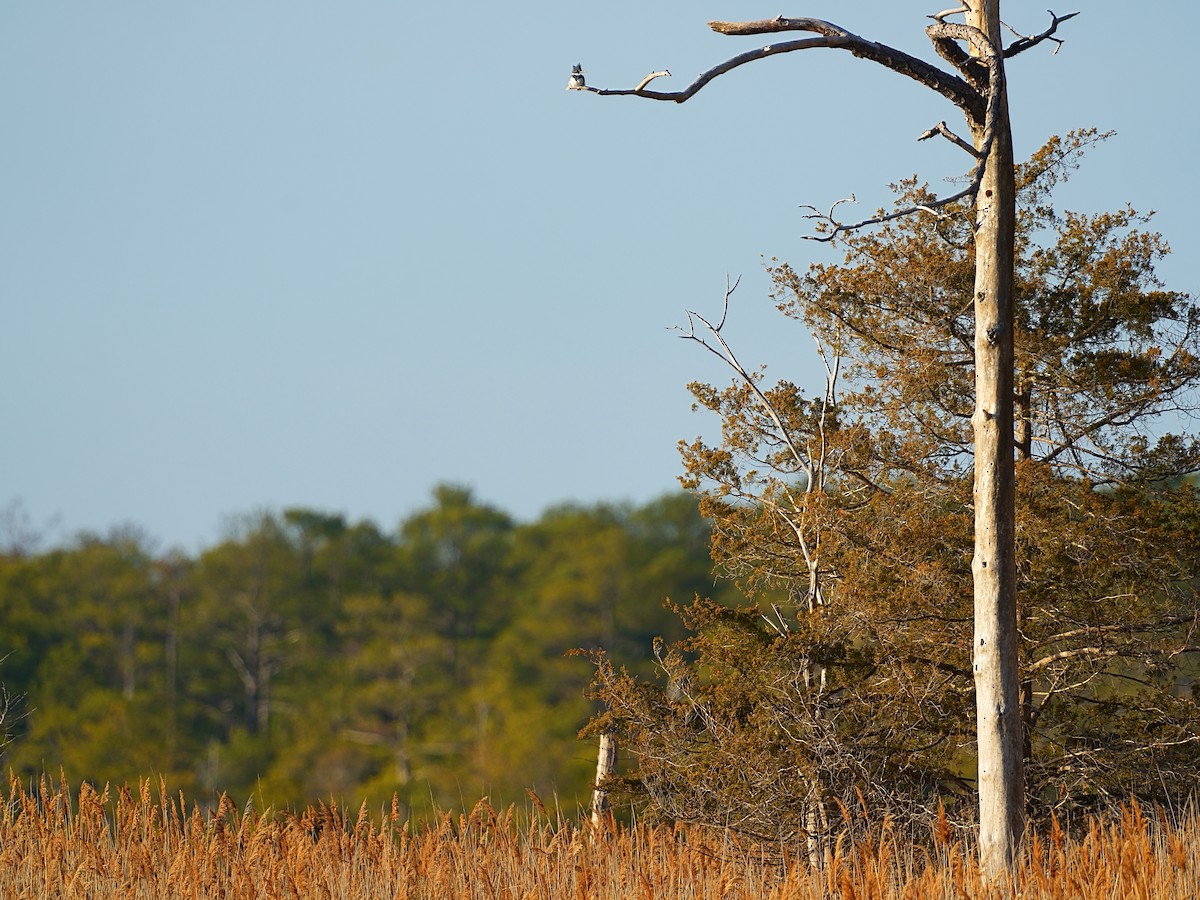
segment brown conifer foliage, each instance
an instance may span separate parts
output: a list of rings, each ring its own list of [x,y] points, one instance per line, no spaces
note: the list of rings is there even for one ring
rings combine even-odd
[[[769,839],[826,833],[844,819],[837,811],[864,802],[909,818],[935,817],[940,803],[964,819],[974,796],[976,711],[972,673],[972,429],[975,335],[970,208],[949,208],[941,214],[895,218],[874,231],[839,234],[846,261],[798,273],[785,263],[772,266],[777,306],[813,332],[826,365],[827,383],[815,395],[741,368],[717,332],[693,336],[733,365],[739,377],[729,386],[692,385],[697,404],[721,416],[723,441],[682,445],[688,482],[714,523],[713,555],[757,605],[738,612],[700,601],[684,613],[693,638],[661,653],[663,685],[638,684],[600,659],[595,689],[610,711],[597,724],[616,729],[639,762],[629,781],[673,817],[730,825]],[[1200,758],[1200,713],[1195,698],[1199,500],[1184,476],[1200,469],[1200,442],[1178,429],[1200,405],[1200,308],[1189,294],[1165,290],[1154,269],[1169,247],[1132,208],[1092,215],[1056,210],[1050,195],[1102,136],[1091,129],[1052,139],[1018,170],[1015,308],[1018,611],[1024,756],[1030,806],[1035,815],[1125,801],[1183,802]],[[927,189],[910,181],[898,186],[897,208],[922,204]]]

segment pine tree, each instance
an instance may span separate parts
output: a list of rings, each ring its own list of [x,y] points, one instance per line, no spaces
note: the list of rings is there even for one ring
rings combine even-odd
[[[618,729],[639,760],[635,781],[659,806],[680,819],[734,823],[772,840],[819,832],[862,795],[875,807],[913,818],[936,815],[939,802],[969,818],[977,785],[972,637],[972,372],[977,345],[970,210],[950,208],[939,216],[895,218],[876,231],[839,235],[846,261],[798,273],[784,263],[772,266],[777,306],[812,331],[826,365],[826,385],[811,396],[786,380],[772,385],[741,366],[716,327],[691,332],[738,372],[731,386],[692,385],[697,402],[722,418],[722,442],[685,445],[686,478],[714,523],[714,556],[758,606],[735,612],[702,601],[684,612],[693,637],[660,653],[665,680],[659,687],[636,682],[601,660],[595,689],[610,711],[596,727]],[[1200,716],[1192,690],[1200,558],[1194,541],[1200,504],[1181,476],[1200,468],[1200,446],[1192,436],[1164,432],[1200,404],[1200,308],[1188,294],[1164,290],[1154,271],[1168,246],[1132,208],[1094,215],[1057,211],[1049,195],[1101,136],[1089,130],[1051,141],[1016,171],[1018,210],[1015,272],[1016,531],[1021,747],[1034,815],[1127,799],[1178,803],[1187,794],[1200,756]],[[922,203],[928,191],[911,181],[899,186],[898,209]]]

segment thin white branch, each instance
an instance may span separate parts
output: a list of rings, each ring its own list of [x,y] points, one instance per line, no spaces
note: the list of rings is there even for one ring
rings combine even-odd
[[[725,340],[718,326],[714,325],[697,312],[688,309],[686,313],[690,326],[689,331],[680,337],[696,342],[725,362],[736,373],[755,395],[759,403],[777,429],[797,465],[806,477],[811,481],[812,475],[812,462],[801,453],[770,399],[766,397],[754,378],[742,365]],[[697,334],[695,328],[695,320],[700,321],[719,345],[719,349]],[[728,299],[733,289],[728,289],[726,293],[726,305],[719,325],[723,327],[728,308]]]
[[[936,21],[940,24],[944,22],[944,19],[950,16],[962,13],[970,12],[970,8],[965,5],[961,6],[928,16]]]
[[[672,74],[666,69],[658,71],[652,72],[645,77],[634,89],[635,93],[641,92],[653,80],[660,77],[668,77]]]
[[[1087,656],[1098,659],[1106,659],[1121,655],[1119,650],[1109,650],[1098,647],[1081,647],[1048,655],[1028,665],[1024,671],[1028,673],[1032,673],[1056,662],[1081,656]]]

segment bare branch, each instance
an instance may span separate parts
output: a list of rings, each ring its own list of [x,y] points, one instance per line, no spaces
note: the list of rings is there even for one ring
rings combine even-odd
[[[949,98],[962,109],[982,139],[970,151],[978,161],[964,190],[941,199],[849,223],[837,222],[832,211],[824,216],[814,209],[811,217],[820,219],[830,226],[827,233],[804,238],[827,243],[843,232],[878,224],[918,212],[937,214],[940,209],[975,195],[983,179],[984,169],[996,128],[999,98],[1003,93],[1003,56],[978,29],[964,24],[945,23],[944,18],[960,9],[938,14],[926,31],[941,55],[961,69],[971,83],[894,48],[869,41],[827,21],[811,18],[777,18],[738,23],[710,22],[710,27],[721,34],[744,35],[798,31],[812,32],[819,36],[775,44],[740,54],[704,72],[686,88],[675,93],[645,90],[646,79],[635,90],[614,90],[582,88],[603,95],[633,95],[682,104],[714,78],[744,64],[782,53],[821,47],[847,50],[856,56],[869,59],[916,80]],[[938,132],[966,150],[968,145],[942,125],[922,135],[922,139]],[[969,56],[956,42],[968,42],[978,55]]]
[[[1025,673],[1032,673],[1056,662],[1081,656],[1087,656],[1097,659],[1108,659],[1120,655],[1120,651],[1096,647],[1080,647],[1075,649],[1065,650],[1049,655],[1029,664],[1025,669]]]
[[[980,152],[971,144],[950,130],[947,123],[943,120],[919,136],[916,140],[921,141],[927,140],[937,135],[942,136],[977,159],[980,159]]]
[[[1005,25],[1011,31],[1020,38],[1003,51],[1004,58],[1010,58],[1043,42],[1048,39],[1057,44],[1053,53],[1056,54],[1064,42],[1060,39],[1053,37],[1057,29],[1058,25],[1076,16],[1078,12],[1070,13],[1059,17],[1051,10],[1047,10],[1052,20],[1050,27],[1040,34],[1029,37],[1020,36],[1016,31]]]
[[[853,36],[850,32],[830,22],[809,17],[789,18],[780,15],[773,19],[742,22],[709,21],[708,25],[712,30],[725,35],[741,36],[792,31],[812,32],[826,36],[836,36],[840,37]]]
[[[634,89],[635,93],[640,92],[654,79],[660,77],[668,77],[672,74],[669,71],[664,69],[664,70],[652,72],[645,77]]]
[[[996,82],[995,72],[998,67],[998,51],[980,30],[965,24],[940,22],[926,27],[926,33],[940,53],[952,46],[956,47],[961,56],[950,54],[957,60],[956,64],[972,82],[981,94],[989,100]],[[964,42],[974,47],[979,56],[971,56],[954,42]],[[972,116],[972,122],[983,123],[986,117],[986,110],[984,115]],[[988,72],[986,80],[980,80],[984,71]],[[982,64],[988,68],[984,69],[978,68]]]
[[[828,46],[825,38],[812,38],[773,45],[740,54],[704,72],[683,90],[667,92],[646,90],[642,88],[628,89],[602,89],[589,86],[585,89],[603,96],[638,96],[649,99],[682,103],[689,99],[714,78],[742,65],[778,54],[797,50]]]
[[[771,607],[776,617],[776,621],[772,621],[765,613],[760,613],[761,618],[766,622],[768,626],[781,636],[785,636],[791,631],[790,627],[777,604],[772,603]]]
[[[724,326],[727,317],[730,297],[740,284],[740,274],[731,287],[727,274],[726,281],[726,288],[723,300],[723,310],[721,319],[716,331],[720,331]]]
[[[705,71],[682,91],[665,92],[644,90],[644,85],[634,89],[599,89],[588,86],[577,88],[608,96],[634,95],[650,99],[682,103],[689,99],[715,78],[745,64],[774,55],[806,49],[825,48],[847,50],[856,56],[876,62],[896,72],[907,76],[941,93],[970,115],[982,119],[985,108],[984,98],[962,79],[918,58],[891,47],[871,41],[824,20],[809,18],[788,19],[781,16],[774,19],[740,23],[710,22],[710,27],[719,33],[730,35],[753,35],[797,31],[810,32],[819,36],[769,45],[737,55]]]
[[[811,210],[812,214],[806,214],[805,218],[822,220],[832,222],[834,221],[834,212],[837,207],[845,203],[857,203],[856,195],[852,194],[849,198],[843,198],[835,202],[830,208],[829,213],[823,213],[814,206],[810,204],[804,204],[799,208]]]
[[[727,286],[721,320],[716,326],[696,311],[686,310],[690,328],[679,336],[683,339],[694,341],[719,358],[736,373],[752,392],[761,406],[776,428],[790,455],[810,483],[813,479],[813,461],[800,451],[774,404],[764,393],[751,373],[741,364],[721,333],[727,315],[730,296],[740,282],[740,277],[731,288]],[[696,332],[695,321],[701,323],[716,342],[716,347]]]
[[[980,166],[968,187],[952,195],[924,204],[917,204],[851,223],[843,223],[819,213],[807,215],[806,218],[823,220],[830,230],[825,234],[817,235],[802,235],[802,239],[825,243],[833,241],[840,233],[856,230],[911,215],[918,212],[924,212],[935,215],[940,215],[940,209],[972,196],[977,192],[982,175],[982,166]]]
[[[1058,41],[1053,35],[1059,24],[1078,14],[1058,16],[1051,11],[1052,25],[1040,35],[1020,39],[1004,51],[992,45],[978,28],[944,21],[950,16],[971,10],[966,4],[930,16],[936,22],[925,29],[937,52],[960,71],[963,77],[955,76],[900,50],[865,39],[828,21],[814,18],[777,18],[742,22],[711,21],[708,26],[720,34],[739,36],[801,31],[819,36],[773,44],[740,54],[700,74],[693,82],[681,91],[663,92],[646,90],[646,85],[655,78],[669,73],[664,70],[645,77],[634,90],[600,89],[584,85],[581,78],[572,87],[606,96],[633,95],[650,99],[684,103],[715,78],[745,64],[783,53],[814,48],[844,49],[861,58],[871,60],[940,92],[962,109],[982,137],[977,148],[953,133],[943,121],[917,138],[924,141],[938,133],[978,159],[965,189],[947,197],[849,223],[836,221],[833,211],[842,201],[838,201],[827,215],[808,205],[813,214],[807,217],[821,220],[830,227],[826,234],[805,236],[809,241],[830,242],[843,232],[879,224],[919,212],[939,215],[941,209],[977,194],[995,131],[1003,77],[1002,61],[1047,39]],[[963,41],[973,46],[977,55],[971,55],[959,45]]]
[[[973,146],[970,151],[977,161],[966,188],[950,196],[922,204],[914,205],[852,223],[844,223],[834,220],[832,212],[827,216],[816,214],[808,217],[821,219],[830,227],[826,234],[818,235],[805,235],[804,239],[830,243],[842,232],[855,230],[921,212],[939,215],[940,210],[961,200],[975,196],[983,179],[986,159],[989,155],[998,119],[998,102],[1002,93],[1003,69],[1001,55],[978,29],[965,25],[939,23],[928,27],[926,31],[935,42],[967,41],[975,46],[983,62],[987,63],[988,85],[985,92],[986,106],[982,119],[972,120],[981,126],[982,137],[981,146],[976,150]],[[937,126],[920,139],[939,133]]]
[[[1042,639],[1031,644],[1031,649],[1038,649],[1080,637],[1098,636],[1118,632],[1127,632],[1131,634],[1144,634],[1167,630],[1194,621],[1193,617],[1185,616],[1177,616],[1149,622],[1137,623],[1121,623],[1099,626],[1088,626],[1067,631]],[[1031,668],[1044,665],[1062,658],[1061,654],[1053,654],[1036,663]],[[1199,648],[1184,647],[1167,654],[1167,658],[1172,659],[1180,653],[1193,652]],[[1099,598],[1098,602],[1102,602],[1135,595],[1114,595],[1109,597]]]
[[[981,95],[985,94],[988,88],[989,81],[987,69],[978,58],[971,55],[958,44],[959,37],[945,32],[943,28],[946,24],[941,16],[950,14],[956,11],[949,11],[930,17],[935,19],[938,24],[927,27],[926,32],[939,56],[955,67],[969,84]]]
[[[945,18],[956,14],[969,12],[970,8],[964,5],[956,8],[945,10],[939,13],[933,14],[928,17],[942,24]]]

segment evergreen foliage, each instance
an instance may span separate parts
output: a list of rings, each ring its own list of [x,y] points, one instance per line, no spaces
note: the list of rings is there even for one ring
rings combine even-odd
[[[528,525],[476,500],[467,489],[443,484],[434,491],[433,503],[388,535],[374,525],[303,508],[242,517],[220,543],[191,558],[175,553],[155,554],[146,536],[130,530],[80,536],[68,546],[38,552],[26,541],[0,553],[0,680],[17,703],[7,713],[3,763],[26,781],[47,773],[104,785],[160,775],[190,798],[210,803],[222,792],[278,808],[322,801],[388,803],[396,793],[405,814],[470,805],[486,793],[498,802],[522,800],[529,787],[548,797],[558,792],[570,809],[587,797],[595,750],[575,738],[594,708],[584,695],[590,668],[564,654],[578,645],[606,646],[646,675],[653,636],[681,637],[680,625],[662,606],[664,598],[714,592],[707,527],[690,496],[680,493],[643,506],[556,507]]]

